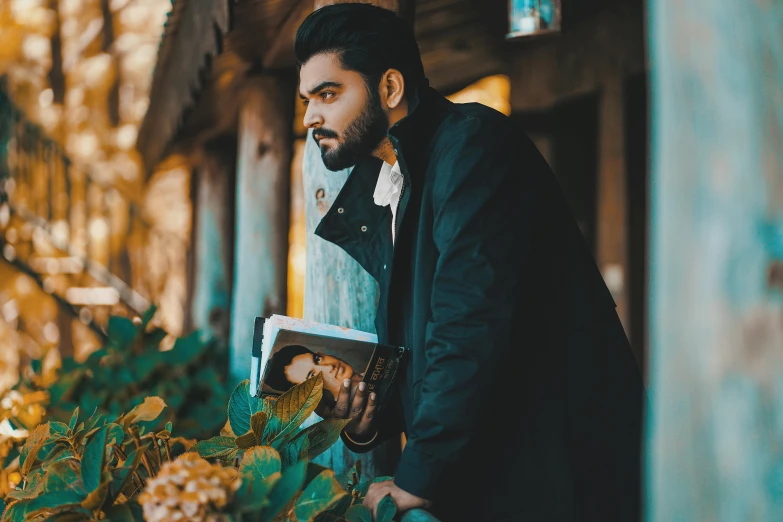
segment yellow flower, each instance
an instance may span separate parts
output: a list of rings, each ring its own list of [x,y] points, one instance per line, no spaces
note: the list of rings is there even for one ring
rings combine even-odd
[[[144,491],[139,497],[139,503],[143,506],[144,517],[147,522],[181,521],[186,522],[209,522],[221,520],[220,510],[228,504],[241,483],[237,470],[217,464],[211,464],[194,453],[186,453],[174,461],[163,465],[159,474],[148,481]]]

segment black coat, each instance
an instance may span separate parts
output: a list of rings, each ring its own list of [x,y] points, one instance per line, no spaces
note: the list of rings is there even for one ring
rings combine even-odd
[[[408,347],[411,352],[400,380],[398,401],[382,413],[380,441],[404,430],[408,439],[394,479],[400,488],[435,502],[435,513],[446,521],[560,521],[631,522],[639,519],[641,417],[643,394],[641,376],[616,313],[614,303],[547,164],[527,136],[515,131],[508,117],[478,104],[453,104],[426,86],[414,93],[409,114],[388,132],[404,177],[404,188],[398,209],[396,245],[392,246],[390,208],[375,205],[372,197],[382,163],[373,157],[357,165],[315,233],[343,248],[380,283],[376,328],[381,342]],[[370,449],[350,445],[355,452]]]

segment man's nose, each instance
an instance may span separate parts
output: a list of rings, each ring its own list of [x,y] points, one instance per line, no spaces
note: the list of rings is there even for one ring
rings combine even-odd
[[[323,125],[323,119],[316,109],[314,109],[312,104],[307,107],[304,117],[303,123],[306,128],[311,129]]]

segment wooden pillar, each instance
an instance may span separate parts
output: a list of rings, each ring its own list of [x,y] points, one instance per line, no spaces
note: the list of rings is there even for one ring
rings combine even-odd
[[[201,330],[204,339],[215,339],[222,345],[228,346],[230,330],[230,310],[232,289],[234,206],[236,174],[234,157],[237,145],[235,139],[223,139],[213,141],[205,145],[203,155],[194,173],[195,180],[193,184],[192,267],[191,279],[192,285],[190,318],[192,328]]]
[[[235,254],[232,308],[230,378],[233,385],[246,378],[249,374],[254,317],[276,313],[285,314],[286,308],[287,265],[289,220],[289,175],[292,153],[292,126],[294,82],[286,78],[262,76],[254,80],[244,93],[239,118],[236,191]]]
[[[652,146],[651,375],[652,405],[648,420],[646,520],[651,522],[783,520],[783,313],[779,265],[783,255],[783,50],[780,29],[783,25],[783,3],[774,1],[696,0],[662,0],[649,3],[651,28],[653,141]]]
[[[625,131],[623,89],[623,77],[618,71],[608,75],[603,85],[599,113],[599,161],[597,190],[598,194],[597,245],[596,257],[598,265],[617,305],[618,313],[627,331],[628,325],[628,301],[627,297],[628,279],[627,204],[625,156]],[[636,353],[638,359],[640,354]]]
[[[308,133],[302,167],[307,231],[305,296],[304,303],[304,318],[375,333],[374,322],[378,296],[377,284],[372,277],[341,249],[315,236],[313,232],[344,184],[350,171],[332,172],[324,167],[318,146]],[[391,439],[371,452],[359,456],[351,453],[340,441],[315,461],[333,468],[337,474],[344,473],[360,458],[368,476],[392,475],[394,471],[401,452],[401,442]],[[366,2],[399,12],[400,3],[396,0]],[[316,0],[315,8],[342,2],[325,0]]]

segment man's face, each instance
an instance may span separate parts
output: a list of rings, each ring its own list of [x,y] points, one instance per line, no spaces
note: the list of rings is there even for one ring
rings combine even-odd
[[[381,105],[378,86],[374,86],[369,90],[363,77],[357,72],[343,69],[336,53],[316,54],[300,68],[300,96],[307,107],[303,124],[313,131],[313,138],[319,146],[324,164],[329,170],[336,171],[354,166],[359,160],[372,154],[386,136],[389,125],[389,120]]]
[[[317,353],[306,353],[294,357],[289,365],[285,367],[286,376],[289,381],[295,384],[300,384],[309,378],[321,372],[324,383],[324,390],[330,391],[335,399],[344,380],[354,378],[354,373],[353,368],[344,361],[334,356]]]

